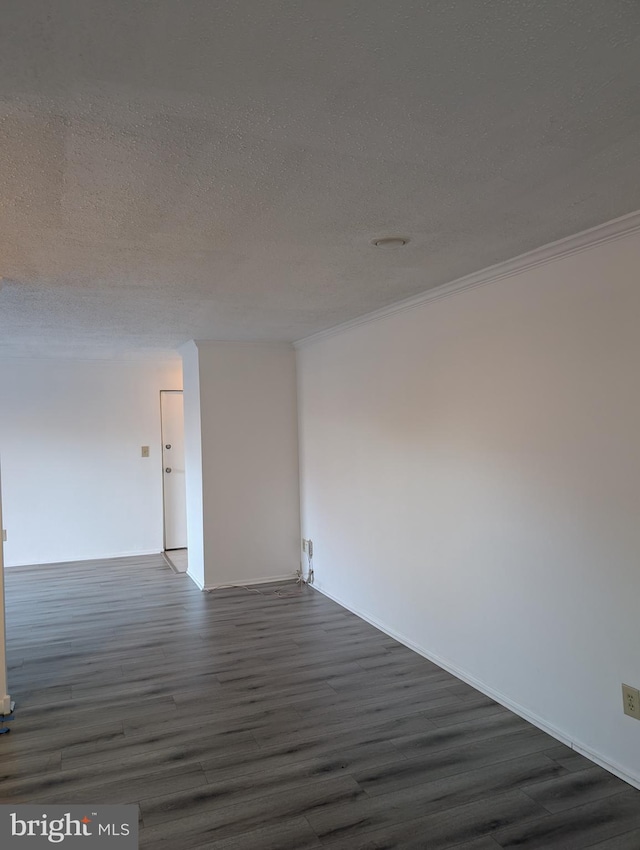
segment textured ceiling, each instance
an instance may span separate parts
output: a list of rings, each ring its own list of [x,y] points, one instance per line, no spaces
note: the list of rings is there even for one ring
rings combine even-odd
[[[190,338],[295,340],[640,207],[637,164],[640,147],[640,4],[634,0],[323,0],[2,0],[0,35],[0,276],[0,356],[145,357],[173,350]],[[374,237],[396,234],[411,238],[405,249],[384,252],[370,246]]]

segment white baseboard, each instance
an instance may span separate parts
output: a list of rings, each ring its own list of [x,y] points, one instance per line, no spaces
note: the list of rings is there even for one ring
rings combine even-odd
[[[201,591],[205,589],[204,583],[203,583],[192,573],[187,568],[186,574]]]
[[[60,564],[67,564],[76,563],[82,561],[99,561],[130,557],[139,557],[157,555],[162,555],[161,551],[156,548],[151,550],[141,550],[120,552],[113,554],[97,555],[93,554],[86,557],[79,557],[75,556],[71,558],[62,559],[54,561],[41,561],[7,564],[5,560],[5,568],[10,569],[20,567],[43,566],[50,566],[54,567]]]
[[[293,581],[297,580],[297,572],[287,574],[260,578],[234,579],[233,581],[212,585],[205,585],[202,589],[208,591],[212,591],[218,589],[236,587],[242,587],[265,584],[274,582]]]
[[[426,658],[535,726],[634,787],[640,789],[640,772],[632,772],[591,749],[562,730],[550,724],[540,717],[444,658],[416,644],[408,638],[367,613],[352,607],[317,584],[310,586],[349,611],[418,654]]]

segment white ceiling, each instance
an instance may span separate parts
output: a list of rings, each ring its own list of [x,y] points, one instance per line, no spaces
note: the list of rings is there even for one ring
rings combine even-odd
[[[640,3],[631,0],[198,0],[2,0],[0,27],[0,253],[0,356],[155,357],[192,338],[294,340],[639,208],[638,161],[640,146]],[[406,248],[385,252],[370,246],[374,237],[397,234],[411,238]]]

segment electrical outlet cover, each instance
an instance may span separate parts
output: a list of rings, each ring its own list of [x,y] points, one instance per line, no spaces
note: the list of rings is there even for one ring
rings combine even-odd
[[[622,683],[623,705],[623,710],[626,715],[640,720],[640,691],[637,689]]]

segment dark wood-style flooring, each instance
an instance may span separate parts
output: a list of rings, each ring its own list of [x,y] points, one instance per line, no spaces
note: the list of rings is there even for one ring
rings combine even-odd
[[[176,849],[261,850],[424,848],[551,850],[638,850],[640,846],[640,793],[314,591],[288,596],[293,586],[265,587],[201,593],[185,575],[176,575],[160,556],[6,570],[10,691],[17,704],[11,735],[0,736],[0,797],[3,802],[139,804],[142,848]]]

